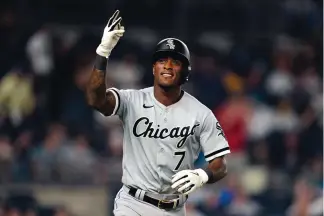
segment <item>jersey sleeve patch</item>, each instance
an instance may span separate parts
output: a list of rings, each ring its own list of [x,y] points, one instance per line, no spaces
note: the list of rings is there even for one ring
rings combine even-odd
[[[214,151],[206,154],[205,155],[206,162],[207,160],[208,162],[216,158],[230,153],[230,148],[228,147],[227,147],[217,150]]]

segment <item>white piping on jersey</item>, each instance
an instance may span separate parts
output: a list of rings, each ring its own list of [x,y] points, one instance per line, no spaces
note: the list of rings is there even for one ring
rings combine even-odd
[[[106,93],[110,91],[114,96],[116,101],[114,109],[111,115],[110,116],[116,115],[117,110],[118,112],[119,102],[120,104],[119,98],[117,94],[117,91],[119,91],[115,88],[110,88],[106,90]]]
[[[206,161],[209,161],[217,157],[223,156],[224,155],[230,153],[230,151],[229,147],[224,147],[224,148],[217,150],[212,151],[204,154],[205,156]]]

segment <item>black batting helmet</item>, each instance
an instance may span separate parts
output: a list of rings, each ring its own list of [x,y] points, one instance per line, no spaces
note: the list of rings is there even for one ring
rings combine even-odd
[[[168,56],[171,57],[175,58],[181,61],[185,66],[183,71],[182,72],[183,76],[181,84],[185,83],[189,78],[189,73],[191,69],[190,62],[190,53],[188,48],[186,44],[182,41],[176,38],[165,38],[158,43],[155,49],[155,51],[153,55],[153,63],[155,63],[159,58]]]

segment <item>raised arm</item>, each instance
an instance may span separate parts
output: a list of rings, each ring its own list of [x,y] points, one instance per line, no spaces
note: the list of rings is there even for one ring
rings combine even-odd
[[[90,78],[86,87],[86,98],[87,102],[89,105],[103,114],[107,116],[111,114],[115,106],[116,100],[115,102],[115,98],[110,91],[106,95],[106,89],[110,87],[111,86],[106,86],[105,81],[105,71],[97,69],[98,68],[94,67],[91,73],[91,74]]]
[[[107,26],[105,27],[101,42],[96,51],[97,54],[94,67],[91,73],[90,78],[86,87],[86,91],[85,91],[87,103],[92,107],[100,112],[106,116],[111,115],[114,109],[116,104],[116,100],[114,96],[111,92],[106,93],[106,89],[111,88],[110,84],[106,80],[106,68],[108,59],[110,54],[112,50],[116,45],[119,40],[123,35],[124,31],[124,27],[120,25],[122,19],[119,15],[118,9],[109,20]]]

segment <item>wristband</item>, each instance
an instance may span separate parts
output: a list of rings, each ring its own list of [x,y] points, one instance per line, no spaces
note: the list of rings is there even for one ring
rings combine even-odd
[[[99,70],[102,71],[106,71],[106,68],[108,59],[105,57],[103,57],[99,55],[97,55],[95,59],[94,67]]]
[[[213,172],[208,168],[204,168],[206,169],[203,169],[206,173],[208,177],[208,181],[205,183],[209,184],[214,182],[214,177]]]

